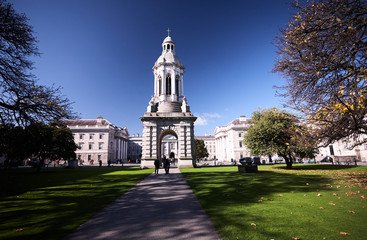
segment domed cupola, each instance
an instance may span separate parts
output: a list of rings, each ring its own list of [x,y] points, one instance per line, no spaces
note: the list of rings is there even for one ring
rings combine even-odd
[[[170,30],[168,30],[168,36],[163,40],[162,47],[162,53],[155,63],[153,68],[156,67],[158,67],[163,64],[172,64],[180,68],[184,69],[184,67],[182,63],[175,53],[175,43],[172,37],[170,36],[169,35]]]
[[[164,40],[162,44],[162,48],[163,52],[161,53],[172,51],[170,52],[174,52],[175,46],[175,44],[172,38],[173,37],[167,36]]]

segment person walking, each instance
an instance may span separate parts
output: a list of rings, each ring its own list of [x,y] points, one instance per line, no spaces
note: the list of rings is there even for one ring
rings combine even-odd
[[[158,159],[157,158],[154,162],[155,168],[155,174],[158,174],[159,170],[160,165],[159,167],[160,164]]]
[[[99,162],[99,167],[103,166],[102,165],[102,160],[98,160]]]
[[[164,167],[166,174],[169,174],[170,163],[168,159],[166,159],[165,155],[164,155],[162,160],[164,165]]]

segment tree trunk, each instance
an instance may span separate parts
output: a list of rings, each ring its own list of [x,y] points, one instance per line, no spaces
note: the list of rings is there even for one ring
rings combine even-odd
[[[287,155],[288,154],[277,154],[280,156],[284,158],[286,163],[286,168],[288,169],[292,169],[292,163],[293,165],[292,157]]]
[[[40,172],[44,164],[44,159],[40,157],[39,158],[39,162],[37,166],[37,172]]]

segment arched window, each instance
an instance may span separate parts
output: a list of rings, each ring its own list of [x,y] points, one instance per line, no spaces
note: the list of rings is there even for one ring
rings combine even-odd
[[[164,45],[164,50],[166,50],[166,45]]]
[[[177,96],[181,95],[179,93],[179,75],[176,75],[175,81],[175,85],[176,89],[175,88],[176,94]]]
[[[163,94],[162,93],[162,80],[160,75],[159,77],[158,83],[159,91],[159,95]]]
[[[171,47],[172,51],[174,48],[173,44]]]
[[[171,95],[171,78],[170,74],[169,74],[166,79],[166,95]]]
[[[170,45],[168,43],[167,47],[168,51],[170,49]]]

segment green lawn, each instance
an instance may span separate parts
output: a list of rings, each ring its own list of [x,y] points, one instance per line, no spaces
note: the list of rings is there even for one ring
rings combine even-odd
[[[294,170],[281,169],[278,164],[277,168],[270,166],[259,166],[259,173],[237,173],[237,167],[212,167],[192,169],[180,169],[212,221],[222,238],[230,240],[237,239],[266,239],[270,240],[293,239],[311,240],[320,239],[367,239],[367,167],[358,167],[323,165],[296,165]]]
[[[105,168],[96,168],[81,168],[75,169],[55,168],[43,169],[41,173],[36,173],[35,169],[12,169],[0,172],[0,239],[61,239],[97,212],[120,196],[147,176],[153,172],[153,169],[140,170],[139,168],[119,168],[115,167]]]

